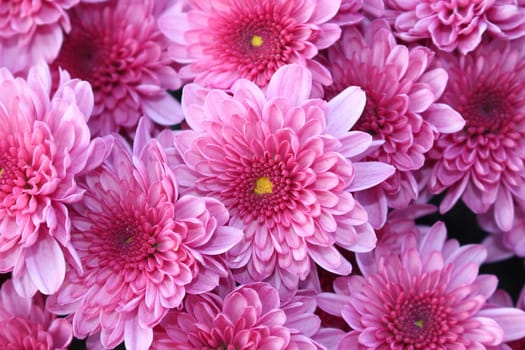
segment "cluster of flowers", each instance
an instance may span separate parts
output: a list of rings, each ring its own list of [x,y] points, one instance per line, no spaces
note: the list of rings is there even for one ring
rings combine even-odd
[[[124,343],[125,349],[244,349],[248,350],[311,349],[480,349],[518,349],[525,340],[525,292],[513,298],[498,288],[496,276],[478,273],[481,264],[514,256],[525,257],[525,0],[23,0],[0,2],[0,270],[4,281],[0,289],[1,349],[67,349],[74,338],[84,339],[89,349],[112,349]],[[488,236],[482,244],[461,244],[450,238],[443,222],[423,226],[417,219],[438,209],[429,202],[438,198],[440,213],[448,213],[460,200],[474,213]]]

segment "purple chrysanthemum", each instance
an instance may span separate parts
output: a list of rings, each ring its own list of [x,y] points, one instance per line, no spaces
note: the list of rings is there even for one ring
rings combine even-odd
[[[37,290],[45,294],[51,294],[57,291],[64,278],[67,258],[74,258],[76,254],[70,243],[70,222],[68,205],[81,200],[82,191],[77,185],[76,176],[101,163],[107,153],[104,149],[110,146],[101,138],[91,141],[87,122],[93,107],[93,97],[89,84],[75,79],[71,80],[66,73],[61,72],[57,90],[51,95],[51,75],[46,65],[32,67],[26,80],[14,77],[6,68],[0,68],[0,273],[12,272],[13,284],[18,293],[27,297],[34,295]]]
[[[288,302],[281,303],[278,292],[270,285],[263,283],[244,284],[223,297],[210,293],[188,296],[184,303],[184,310],[171,310],[164,319],[156,333],[157,337],[153,344],[152,349],[177,349],[181,350],[210,349],[282,350],[300,349],[305,350],[321,350],[320,346],[311,339],[319,329],[320,323],[319,319],[314,313],[316,305],[315,300],[312,296],[298,295]]]
[[[70,269],[63,287],[54,295],[50,296],[50,309],[59,314],[72,314],[74,335],[79,338],[90,336],[99,337],[103,347],[113,348],[124,340],[128,349],[147,349],[152,341],[153,329],[170,309],[180,306],[186,293],[203,293],[217,286],[220,276],[226,276],[227,272],[220,260],[214,256],[225,252],[241,239],[241,231],[224,226],[228,219],[228,213],[222,204],[213,199],[188,196],[178,197],[177,186],[173,175],[166,162],[163,150],[155,140],[150,140],[141,147],[136,145],[132,154],[122,139],[118,138],[110,158],[100,167],[87,174],[83,183],[86,192],[83,200],[72,207],[72,244],[77,250],[84,268],[83,273]]]
[[[330,76],[326,69],[311,58],[317,55],[318,50],[326,48],[339,38],[340,30],[338,25],[328,22],[339,10],[341,0],[274,0],[266,1],[236,0],[221,1],[217,0],[190,0],[188,10],[182,11],[177,6],[160,19],[161,30],[175,42],[171,52],[175,61],[188,65],[181,68],[180,75],[187,79],[194,79],[196,83],[206,86],[220,88],[229,88],[239,78],[249,79],[261,87],[266,86],[274,72],[281,66],[292,63],[303,65],[312,71],[317,90],[321,91],[321,84],[330,83]]]
[[[241,282],[258,281],[271,277],[288,288],[295,289],[299,279],[305,279],[312,271],[311,259],[327,270],[340,274],[349,274],[351,266],[336,249],[336,245],[351,251],[368,251],[375,246],[375,235],[367,220],[367,214],[350,193],[374,186],[392,174],[393,168],[381,162],[353,162],[349,160],[366,151],[372,143],[372,138],[367,134],[357,131],[347,131],[358,118],[365,104],[363,91],[355,87],[348,88],[328,102],[318,99],[310,99],[311,76],[308,70],[298,65],[287,65],[278,70],[271,80],[265,94],[252,82],[242,79],[235,83],[230,94],[221,90],[207,90],[196,85],[188,85],[183,92],[183,106],[187,121],[192,130],[178,134],[176,142],[187,168],[179,170],[181,183],[200,194],[208,194],[221,200],[230,211],[230,225],[244,230],[244,240],[227,253],[229,267],[236,269],[236,276]]]
[[[338,349],[375,350],[400,349],[434,349],[439,350],[458,349],[493,349],[504,342],[522,337],[525,333],[525,328],[518,326],[525,321],[525,312],[516,308],[506,307],[496,307],[487,302],[496,289],[497,277],[489,275],[478,275],[479,265],[485,260],[486,252],[480,244],[460,247],[456,240],[446,240],[446,231],[443,223],[438,223],[425,233],[406,237],[401,247],[392,252],[384,248],[380,255],[376,251],[364,254],[369,257],[362,261],[357,257],[362,276],[341,277],[334,282],[335,293],[323,293],[318,298],[319,305],[331,313],[341,315],[352,329],[340,342]]]
[[[515,217],[514,208],[517,202],[525,207],[525,91],[523,87],[525,80],[525,50],[522,42],[493,41],[483,43],[477,50],[466,56],[459,56],[448,54],[440,55],[438,63],[449,71],[450,81],[443,95],[443,100],[461,113],[466,121],[465,127],[459,132],[441,136],[429,154],[431,172],[429,186],[431,192],[435,194],[447,191],[440,207],[441,212],[449,211],[459,198],[474,212],[479,214],[492,210],[496,225],[505,231],[511,229]]]
[[[179,103],[165,90],[177,90],[181,85],[181,81],[167,52],[169,41],[158,29],[157,19],[170,4],[172,0],[141,0],[123,1],[111,0],[101,4],[81,4],[70,11],[71,25],[71,32],[67,34],[57,59],[53,62],[54,66],[68,70],[72,76],[89,81],[93,88],[95,97],[95,107],[89,124],[93,134],[106,134],[124,129],[132,130],[136,127],[139,117],[143,115],[162,125],[175,125],[183,119]]]
[[[377,160],[393,165],[396,169],[395,175],[375,187],[359,194],[357,198],[364,204],[369,214],[371,223],[377,228],[382,226],[386,219],[388,207],[403,208],[418,196],[418,186],[413,171],[423,167],[426,152],[430,150],[438,134],[459,131],[465,124],[460,115],[447,105],[435,102],[441,95],[447,83],[447,72],[441,68],[431,69],[430,65],[433,55],[429,49],[417,46],[410,49],[403,45],[397,44],[386,22],[381,20],[376,20],[366,26],[366,30],[363,36],[356,27],[345,28],[340,42],[329,49],[327,55],[328,65],[334,78],[334,83],[326,89],[326,95],[331,96],[349,86],[360,86],[366,93],[366,105],[363,114],[353,128],[373,134],[375,140],[382,143],[375,151],[369,154],[367,159]]]
[[[506,39],[515,39],[525,35],[525,8],[517,4],[516,0],[466,0],[462,1],[440,0],[384,0],[387,9],[386,17],[391,19],[396,33],[402,40],[411,41],[429,38],[441,50],[450,52],[457,49],[463,54],[473,51],[480,43],[484,34],[488,33],[493,36]]]

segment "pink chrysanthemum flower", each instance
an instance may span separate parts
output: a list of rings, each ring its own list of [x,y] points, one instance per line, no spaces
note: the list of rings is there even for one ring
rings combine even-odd
[[[76,254],[70,244],[70,223],[67,205],[80,200],[83,191],[77,187],[75,176],[102,162],[105,154],[106,142],[100,139],[91,141],[87,122],[93,106],[93,96],[88,83],[70,79],[63,71],[56,92],[50,96],[51,86],[51,75],[46,65],[32,67],[26,80],[14,77],[6,68],[0,68],[0,273],[12,271],[13,283],[19,293],[27,297],[34,295],[37,290],[45,294],[55,293],[62,283],[65,275],[66,257],[74,258]]]
[[[33,65],[43,61],[50,63],[57,55],[63,40],[64,31],[70,31],[70,22],[66,10],[71,8],[81,2],[100,2],[106,0],[45,0],[39,1],[20,0],[16,1],[0,1],[0,67],[5,66],[13,73],[26,71]]]
[[[514,305],[512,298],[505,290],[498,289],[489,300],[493,305],[500,307],[513,307]],[[517,339],[490,350],[521,350],[525,349],[525,335],[523,335],[521,339]],[[525,311],[525,285],[519,296],[516,305],[516,307],[521,309]],[[515,327],[519,328],[524,326],[521,324],[515,324]]]
[[[64,318],[58,318],[44,309],[44,300],[41,294],[37,294],[31,298],[20,297],[15,291],[11,280],[9,280],[2,284],[0,291],[0,324],[2,327],[0,334],[0,348],[7,350],[31,349],[54,350],[66,350],[73,337],[71,324]]]
[[[320,322],[318,317],[314,313],[316,305],[314,296],[297,295],[293,300],[286,303],[281,303],[277,290],[265,283],[254,283],[240,286],[222,298],[215,294],[210,293],[188,296],[185,301],[185,307],[182,311],[172,310],[162,321],[158,331],[158,341],[153,343],[152,350],[169,349],[187,350],[202,349],[289,350],[295,349],[308,350],[322,349],[310,338],[319,330]]]
[[[493,209],[489,210],[488,212],[477,216],[479,225],[487,232],[491,233],[484,239],[483,243],[486,247],[488,251],[488,255],[487,262],[493,262],[508,259],[515,255],[519,257],[525,257],[525,208],[517,207],[515,209],[515,214],[511,229],[507,231],[504,231],[496,225],[493,219]]]
[[[434,349],[438,350],[459,349],[491,349],[505,342],[523,337],[525,328],[517,326],[525,323],[525,312],[516,308],[506,307],[496,307],[486,302],[496,290],[497,278],[491,275],[478,275],[478,269],[487,254],[481,245],[469,245],[460,247],[456,240],[446,240],[446,229],[442,223],[438,223],[425,233],[405,239],[399,252],[386,253],[386,249],[380,254],[374,252],[363,255],[373,255],[373,259],[366,259],[366,264],[357,259],[363,276],[340,277],[334,284],[335,293],[323,293],[318,298],[319,305],[331,313],[341,315],[352,329],[339,343],[338,349],[376,350],[397,349]]]
[[[171,53],[175,61],[186,64],[180,71],[181,76],[205,86],[219,88],[229,88],[239,78],[249,79],[261,87],[266,86],[272,75],[279,67],[291,63],[299,64],[309,68],[312,72],[316,89],[322,91],[321,84],[325,85],[331,81],[328,70],[312,59],[319,51],[331,45],[339,38],[340,29],[337,24],[328,22],[339,10],[341,0],[276,0],[262,1],[243,0],[239,1],[229,0],[225,1],[189,0],[189,8],[183,12],[176,6],[158,21],[161,29],[174,43]]]
[[[114,348],[124,340],[128,349],[147,349],[152,342],[153,328],[170,309],[180,306],[186,293],[200,293],[208,291],[217,286],[220,276],[226,276],[227,272],[222,263],[216,256],[226,251],[241,239],[242,233],[236,229],[223,226],[228,221],[228,213],[222,204],[213,199],[188,196],[178,197],[176,181],[173,174],[167,165],[163,150],[154,139],[142,145],[135,144],[133,154],[122,138],[118,138],[110,156],[104,164],[86,175],[84,185],[86,192],[83,200],[73,206],[71,218],[72,226],[71,240],[79,255],[84,268],[83,274],[70,269],[62,288],[48,299],[50,309],[59,314],[73,313],[74,335],[79,338],[93,335],[99,336],[103,347]]]
[[[162,125],[175,125],[183,119],[179,104],[166,90],[177,90],[181,85],[181,81],[167,53],[169,41],[158,29],[157,19],[170,4],[170,0],[142,0],[122,1],[112,0],[101,4],[81,4],[69,12],[72,27],[71,32],[66,36],[58,57],[53,64],[69,71],[72,76],[89,81],[93,88],[95,96],[95,107],[89,124],[93,134],[106,134],[117,131],[122,128],[130,130],[136,127],[139,117],[143,115]]]
[[[449,72],[450,81],[443,95],[443,100],[461,113],[467,123],[461,131],[440,137],[429,155],[431,172],[428,189],[435,194],[447,191],[439,209],[443,213],[450,210],[460,197],[473,212],[478,214],[492,210],[496,225],[505,231],[511,229],[513,225],[515,201],[521,202],[521,206],[525,207],[525,93],[523,86],[525,82],[525,47],[522,42],[493,41],[482,45],[474,52],[466,56],[457,56],[449,54],[441,55],[438,62]]]
[[[463,54],[473,51],[480,43],[484,34],[488,33],[492,36],[507,39],[515,39],[525,35],[525,7],[518,5],[517,0],[468,0],[462,1],[440,0],[384,0],[387,9],[386,15],[392,22],[397,36],[403,40],[411,42],[421,39],[430,39],[441,50],[449,52],[457,49]]]
[[[388,207],[402,208],[418,197],[418,187],[413,172],[423,166],[426,152],[430,150],[438,134],[459,131],[465,123],[460,115],[447,105],[435,102],[441,95],[447,83],[447,72],[442,69],[433,69],[429,68],[433,55],[429,49],[422,47],[414,47],[410,49],[403,45],[397,44],[387,23],[381,20],[376,20],[366,26],[366,30],[363,36],[356,27],[346,28],[340,41],[329,49],[327,53],[328,65],[334,78],[334,83],[326,89],[326,96],[332,96],[349,86],[360,86],[366,93],[366,105],[363,114],[353,128],[373,134],[375,140],[383,142],[377,149],[368,155],[368,159],[378,160],[393,165],[396,169],[396,174],[377,186],[358,195],[359,202],[366,203],[365,207],[370,216],[370,221],[377,229],[385,223]]]
[[[351,265],[341,255],[335,245],[351,251],[369,251],[375,246],[375,235],[367,220],[367,214],[350,193],[378,184],[393,173],[393,167],[379,162],[353,162],[348,160],[366,151],[373,141],[369,135],[359,131],[347,132],[360,115],[365,102],[364,91],[352,86],[328,102],[318,99],[310,99],[311,75],[307,69],[298,65],[288,65],[279,69],[272,78],[265,93],[252,82],[242,79],[235,83],[230,94],[221,90],[208,90],[192,84],[185,87],[182,104],[188,124],[193,130],[178,134],[176,141],[187,167],[179,170],[181,183],[200,194],[208,194],[221,200],[231,212],[230,225],[244,230],[245,235],[241,243],[227,252],[228,262],[240,282],[259,281],[272,277],[275,283],[291,289],[297,288],[299,279],[304,279],[312,272],[311,259],[327,270],[340,274],[350,273]]]

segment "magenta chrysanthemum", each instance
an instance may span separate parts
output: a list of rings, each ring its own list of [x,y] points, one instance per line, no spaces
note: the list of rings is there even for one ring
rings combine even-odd
[[[183,12],[175,7],[159,20],[159,24],[163,32],[176,43],[171,52],[175,61],[188,65],[180,69],[181,76],[206,86],[220,88],[228,88],[239,78],[249,79],[262,87],[267,85],[273,73],[281,66],[291,63],[300,64],[307,67],[313,72],[314,82],[320,92],[322,84],[330,83],[330,76],[324,67],[312,59],[318,52],[332,44],[340,37],[340,27],[334,23],[327,23],[339,10],[341,0],[272,0],[268,1],[234,0],[223,1],[215,0],[189,0],[189,9]]]
[[[358,260],[363,276],[340,277],[334,284],[335,293],[323,293],[318,298],[319,305],[329,313],[340,314],[352,329],[340,342],[338,349],[375,350],[400,349],[434,349],[439,350],[458,349],[493,349],[504,342],[522,337],[525,333],[525,328],[516,326],[525,322],[525,312],[516,308],[494,306],[487,302],[496,289],[497,277],[489,275],[478,275],[478,269],[487,254],[481,245],[469,245],[461,247],[455,240],[446,240],[446,231],[442,223],[438,223],[425,233],[406,237],[398,252],[383,250],[381,254],[375,252],[363,254],[372,256],[363,263]]]
[[[493,36],[506,39],[515,39],[525,35],[525,8],[517,4],[516,0],[467,0],[463,1],[439,0],[384,0],[387,10],[386,15],[393,23],[397,35],[403,40],[410,41],[430,38],[439,49],[450,52],[457,49],[463,54],[473,51],[480,43],[484,34],[488,33]]]
[[[19,294],[30,297],[38,290],[45,294],[54,293],[62,283],[65,273],[65,256],[76,256],[70,244],[70,223],[67,205],[77,201],[82,197],[82,191],[77,187],[75,176],[103,161],[105,143],[101,140],[90,141],[90,134],[87,124],[93,105],[93,96],[88,83],[71,79],[62,71],[57,91],[50,97],[51,77],[47,66],[42,65],[30,69],[27,80],[14,78],[6,68],[0,69],[0,273],[12,271],[14,285]]]
[[[180,350],[211,349],[281,350],[299,349],[304,350],[321,350],[320,346],[310,338],[318,331],[320,324],[319,318],[314,314],[316,305],[314,297],[298,295],[292,300],[283,304],[280,301],[278,292],[268,284],[260,283],[253,283],[240,286],[226,295],[223,299],[216,294],[208,293],[186,297],[184,310],[171,310],[161,323],[157,335],[158,342],[154,342],[152,349],[176,349]]]
[[[9,280],[2,284],[0,291],[0,325],[2,325],[2,330],[0,333],[0,348],[7,350],[32,349],[46,349],[66,350],[73,337],[71,324],[65,318],[58,318],[44,309],[44,300],[42,295],[38,294],[31,298],[26,298],[20,297],[15,291],[11,281]]]
[[[368,251],[375,246],[375,235],[367,220],[367,214],[351,193],[377,184],[392,174],[394,168],[379,162],[352,162],[348,160],[366,151],[373,141],[369,135],[358,131],[347,132],[359,117],[365,102],[363,91],[352,86],[328,102],[319,99],[310,99],[311,76],[309,71],[299,65],[287,65],[278,70],[271,80],[265,94],[254,83],[243,79],[234,84],[230,94],[221,90],[207,90],[194,85],[187,86],[183,94],[183,106],[188,124],[193,130],[180,133],[175,140],[187,166],[180,176],[181,182],[197,193],[208,194],[221,200],[231,212],[230,225],[244,230],[245,235],[241,243],[227,252],[229,267],[236,269],[236,276],[240,281],[263,280],[271,276],[289,288],[296,288],[299,279],[305,279],[311,272],[311,259],[327,270],[341,274],[349,274],[351,266],[336,249],[335,244],[350,251]]]
[[[26,71],[33,65],[43,61],[50,63],[57,55],[63,40],[64,31],[68,32],[70,28],[69,18],[66,10],[71,8],[81,2],[101,2],[106,0],[45,0],[39,1],[20,0],[16,1],[0,1],[0,67],[5,66],[13,73]]]
[[[368,159],[378,160],[393,165],[397,171],[393,176],[372,189],[359,193],[358,198],[365,206],[370,216],[370,221],[376,228],[382,226],[386,218],[388,207],[402,208],[418,196],[417,182],[412,172],[422,167],[425,160],[425,154],[432,146],[439,133],[448,133],[460,130],[465,123],[460,115],[447,105],[435,102],[441,95],[447,83],[447,72],[442,69],[433,69],[429,67],[433,56],[430,50],[423,47],[414,47],[410,49],[403,45],[396,44],[387,23],[381,20],[375,20],[367,26],[364,36],[354,27],[346,28],[340,41],[329,49],[327,57],[329,68],[334,76],[334,83],[326,89],[326,95],[331,96],[349,86],[360,86],[366,93],[367,100],[363,114],[353,129],[365,131],[373,135],[375,140],[383,143],[372,153],[368,155]]]
[[[447,212],[460,197],[470,209],[476,213],[481,213],[493,210],[495,223],[503,230],[509,230],[513,224],[515,200],[525,205],[525,91],[522,87],[525,82],[525,52],[523,43],[513,42],[494,41],[482,45],[474,52],[466,56],[441,55],[438,62],[449,71],[450,81],[443,95],[443,100],[461,113],[466,121],[465,127],[460,132],[441,136],[428,156],[435,161],[430,164],[432,171],[429,186],[432,193],[447,191],[440,208],[442,212]]]
[[[169,40],[161,34],[157,26],[157,19],[169,4],[169,0],[156,1],[148,0],[119,1],[112,0],[102,4],[81,4],[69,12],[72,27],[71,32],[66,36],[58,57],[53,64],[69,71],[72,76],[89,81],[93,88],[95,96],[95,108],[89,124],[93,134],[107,134],[123,128],[136,128],[139,117],[143,115],[162,125],[175,125],[183,119],[179,103],[165,90],[177,90],[181,85],[180,78],[167,54]]]
[[[72,224],[72,243],[77,249],[84,268],[83,274],[70,269],[63,287],[48,299],[50,309],[59,314],[73,313],[74,335],[79,338],[90,336],[99,337],[103,347],[114,348],[124,340],[127,349],[147,349],[151,344],[154,328],[169,309],[180,306],[186,293],[203,293],[216,287],[220,276],[226,276],[227,272],[216,255],[223,253],[240,240],[243,235],[238,230],[223,226],[228,220],[227,210],[217,200],[188,196],[178,197],[176,180],[166,164],[164,153],[155,140],[150,140],[142,148],[136,145],[132,155],[124,140],[118,138],[109,159],[102,166],[87,174],[84,183],[86,192],[84,200],[74,205],[71,218]]]

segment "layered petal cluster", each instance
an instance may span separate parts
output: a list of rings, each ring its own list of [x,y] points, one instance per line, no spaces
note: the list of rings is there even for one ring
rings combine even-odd
[[[493,37],[512,40],[525,35],[525,8],[515,0],[468,0],[464,1],[448,0],[384,0],[387,10],[386,16],[392,21],[397,36],[403,40],[411,42],[421,39],[430,39],[441,50],[450,52],[456,49],[463,54],[473,51],[480,43],[485,33],[489,34]]]
[[[496,224],[503,232],[511,229],[515,217],[514,208],[517,203],[525,208],[525,91],[522,87],[525,82],[525,49],[522,41],[493,41],[483,43],[477,50],[466,56],[447,54],[440,55],[438,63],[447,69],[451,79],[443,95],[443,101],[457,110],[466,119],[466,126],[460,131],[446,135],[441,135],[429,155],[431,172],[428,189],[434,194],[446,191],[446,195],[441,203],[440,209],[443,213],[451,209],[460,197],[473,212],[479,214],[491,210]]]
[[[329,312],[341,315],[351,328],[338,345],[338,349],[384,350],[389,349],[434,349],[438,350],[457,349],[495,349],[505,342],[521,338],[525,335],[525,329],[521,326],[525,320],[525,311],[510,307],[498,307],[487,302],[496,290],[498,279],[491,275],[478,275],[479,267],[486,257],[486,250],[480,245],[459,246],[456,240],[446,240],[446,229],[442,223],[437,223],[430,229],[405,239],[400,249],[389,254],[386,248],[380,255],[376,252],[361,254],[369,257],[363,261],[358,256],[358,263],[363,275],[338,278],[334,284],[335,293],[323,293],[318,298],[319,306]]]
[[[239,282],[259,281],[272,277],[276,285],[291,289],[297,288],[298,281],[306,278],[312,271],[312,260],[325,269],[338,274],[348,274],[351,269],[350,263],[343,258],[335,246],[352,251],[369,251],[374,247],[376,239],[363,206],[353,198],[352,193],[375,185],[391,175],[395,169],[381,162],[354,162],[350,160],[366,151],[372,144],[371,135],[357,131],[348,132],[361,113],[365,103],[364,92],[357,87],[349,87],[329,102],[319,99],[310,99],[311,76],[308,70],[298,65],[288,65],[279,69],[272,78],[264,94],[253,82],[242,79],[236,82],[229,93],[222,90],[209,90],[194,84],[185,87],[182,104],[190,130],[179,133],[175,140],[186,166],[178,170],[181,183],[190,191],[218,198],[229,209],[231,216],[229,225],[243,229],[245,234],[242,242],[227,252],[228,263]]]
[[[51,294],[57,291],[65,276],[66,258],[76,256],[70,242],[70,220],[67,206],[82,199],[82,192],[75,179],[77,175],[101,163],[105,156],[106,141],[100,139],[90,140],[90,133],[87,123],[93,107],[93,97],[89,84],[75,79],[71,80],[67,74],[61,72],[57,90],[51,95],[51,76],[47,65],[38,65],[30,70],[27,79],[16,78],[5,68],[0,68],[0,273],[11,272],[15,289],[22,295],[28,297],[34,295],[37,290],[45,294]]]
[[[370,221],[377,229],[385,223],[388,207],[402,208],[418,197],[418,185],[413,172],[423,166],[426,154],[432,146],[439,133],[448,133],[461,130],[465,123],[460,115],[446,104],[436,102],[440,97],[447,83],[447,72],[443,69],[430,67],[433,55],[428,48],[417,46],[410,48],[397,43],[387,23],[382,20],[375,20],[365,27],[366,31],[362,34],[356,27],[345,28],[341,40],[327,51],[328,65],[334,80],[333,84],[326,89],[326,96],[332,96],[349,86],[360,86],[366,93],[367,100],[364,113],[353,128],[370,133],[381,145],[368,155],[368,159],[381,161],[393,165],[396,169],[396,174],[374,188],[359,194],[358,199],[362,202],[370,215]]]
[[[0,291],[0,323],[2,327],[0,334],[0,347],[7,350],[24,349],[54,349],[58,350],[67,349],[73,337],[72,331],[72,327],[69,321],[64,318],[58,318],[54,315],[46,310],[44,306],[44,298],[40,293],[31,298],[20,297],[16,292],[13,286],[12,281],[8,280],[2,284]]]
[[[63,45],[53,65],[68,70],[72,76],[89,81],[94,91],[95,99],[95,107],[89,124],[93,134],[101,135],[122,130],[133,131],[136,127],[140,116],[145,116],[162,125],[175,125],[183,119],[179,103],[166,91],[180,89],[181,81],[175,68],[167,53],[169,41],[160,31],[157,24],[158,18],[171,3],[171,0],[142,0],[122,1],[112,0],[99,4],[81,4],[70,11],[71,31],[65,36]]]
[[[217,0],[189,0],[187,9],[181,12],[180,7],[174,7],[159,20],[160,29],[174,42],[171,53],[174,60],[186,65],[179,70],[182,77],[203,85],[216,88],[229,88],[239,78],[251,80],[261,87],[266,86],[274,72],[280,67],[286,64],[295,63],[307,67],[312,71],[316,88],[321,92],[321,84],[325,85],[330,82],[330,76],[325,68],[312,59],[318,54],[318,50],[326,48],[335,42],[340,36],[340,26],[329,21],[337,14],[342,0],[272,0],[268,1],[234,0],[223,1]]]
[[[150,140],[142,148],[135,148],[132,154],[124,139],[118,138],[109,159],[100,167],[87,174],[83,183],[86,193],[84,199],[73,206],[71,218],[72,226],[72,244],[76,247],[85,271],[69,270],[62,288],[48,299],[49,309],[58,314],[72,314],[74,335],[78,338],[97,337],[105,348],[114,348],[124,340],[127,349],[148,349],[152,341],[153,329],[169,309],[179,307],[187,293],[204,293],[216,287],[221,276],[226,276],[227,272],[218,255],[229,249],[243,237],[239,230],[223,226],[228,220],[228,212],[219,201],[203,197],[178,196],[177,185],[173,174],[166,164],[164,152],[156,140]]]
[[[185,300],[183,310],[171,310],[163,320],[158,328],[152,350],[173,349],[185,350],[202,349],[290,350],[294,349],[309,350],[323,349],[311,338],[319,329],[320,323],[319,319],[314,313],[316,305],[314,296],[298,295],[291,301],[284,303],[280,301],[278,291],[268,284],[264,283],[253,283],[240,286],[223,297],[216,294],[208,293],[188,296]]]
[[[57,55],[63,40],[64,31],[68,32],[71,27],[67,10],[78,4],[81,0],[46,0],[38,1],[21,0],[17,1],[0,1],[0,67],[4,66],[14,73],[26,71],[33,65],[43,61],[50,63]],[[106,0],[82,0],[84,2],[101,2]]]

